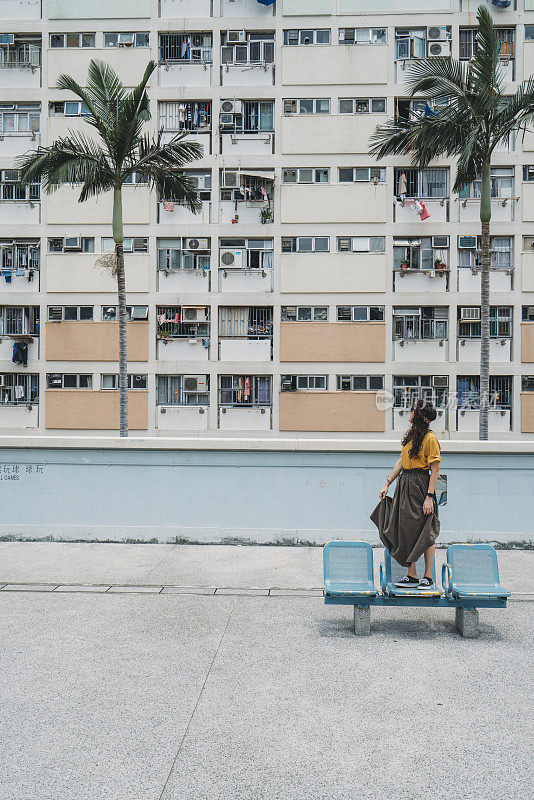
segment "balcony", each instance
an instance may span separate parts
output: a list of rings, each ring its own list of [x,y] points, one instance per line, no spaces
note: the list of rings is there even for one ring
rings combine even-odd
[[[301,253],[281,254],[281,293],[314,293],[331,292],[335,293],[386,292],[386,255],[382,253]]]
[[[221,292],[273,292],[273,269],[259,268],[235,268],[221,267],[219,270],[219,285],[218,290]]]
[[[282,46],[281,68],[282,72],[282,86],[332,85],[354,85],[354,76],[365,76],[365,83],[374,85],[387,83],[388,48],[384,45],[362,44],[353,45],[308,45],[304,48],[299,46]],[[332,11],[330,0],[315,0],[314,7],[319,3],[325,7],[325,14],[330,15]],[[319,13],[310,9],[309,3],[304,4],[300,1],[301,13]],[[293,0],[293,5],[298,4]]]
[[[521,433],[534,433],[534,392],[530,391],[522,391],[520,395],[521,399]]]
[[[223,155],[258,154],[270,155],[273,153],[274,141],[274,136],[273,132],[241,133],[236,132],[232,133],[223,131],[221,133],[221,151]]]
[[[53,225],[88,225],[105,225],[109,226],[113,216],[112,212],[113,198],[112,193],[108,192],[96,198],[92,198],[83,203],[78,202],[81,186],[64,185],[47,198],[47,223]],[[150,219],[150,193],[147,186],[124,186],[122,195],[123,201],[123,216],[125,224],[148,224]]]
[[[160,18],[181,18],[192,17],[194,18],[211,17],[211,0],[159,0],[159,14]]]
[[[387,192],[385,184],[360,183],[348,184],[302,184],[286,183],[281,185],[281,223],[310,223],[378,223],[386,221],[386,206]]]
[[[449,358],[449,344],[448,339],[408,339],[393,340],[393,360],[398,363],[410,363],[417,364],[423,362],[447,362]]]
[[[0,225],[20,226],[23,225],[38,225],[41,220],[41,206],[40,201],[14,200],[5,200],[0,202]]]
[[[169,201],[158,201],[158,223],[165,225],[192,225],[207,224],[211,222],[211,201],[206,200],[202,202],[202,207],[200,212],[196,214],[186,206],[177,202]]]
[[[271,429],[272,425],[272,409],[267,406],[259,408],[225,407],[219,408],[219,429],[225,431],[266,431]]]
[[[209,407],[205,406],[185,405],[158,405],[156,408],[156,426],[159,431],[171,432],[172,431],[186,431],[197,432],[209,430]]]
[[[273,85],[274,81],[275,68],[274,64],[264,62],[260,63],[250,62],[242,63],[226,63],[221,66],[221,85],[226,87],[231,86],[252,86],[250,87]]]
[[[273,201],[268,207],[265,201],[233,200],[229,201],[221,200],[219,204],[220,212],[220,224],[226,224],[241,223],[258,225],[262,223],[263,208],[269,208],[274,215]]]
[[[209,337],[193,337],[167,338],[160,338],[157,343],[156,354],[157,360],[174,362],[191,361],[205,362],[209,360]]]
[[[41,19],[41,0],[3,0],[2,5],[2,18],[6,20],[14,19],[33,20]]]
[[[286,154],[363,154],[367,156],[369,145],[369,138],[379,124],[384,123],[386,114],[342,114],[338,115],[330,114],[319,115],[285,114],[281,117],[281,134],[282,140],[281,153]]]
[[[491,201],[491,222],[507,222],[515,220],[515,206],[519,198],[513,197],[511,198],[493,198]],[[454,198],[457,205],[457,218],[459,222],[472,222],[480,224],[480,200],[477,198]]]
[[[30,150],[38,148],[41,143],[41,134],[38,132],[25,132],[9,133],[4,131],[3,133],[0,133],[0,157],[7,156],[16,156],[21,155]]]
[[[4,89],[18,89],[39,88],[41,84],[41,49],[39,36],[38,44],[22,45],[23,49],[6,50],[6,48],[0,47],[0,86]]]
[[[202,293],[210,291],[210,269],[194,269],[184,268],[182,269],[162,269],[158,270],[158,291],[164,293]]]
[[[457,271],[457,290],[460,292],[475,292],[479,294],[481,289],[480,276],[480,272],[477,268],[463,267],[459,267]],[[511,268],[490,268],[490,292],[509,292],[513,287],[513,276],[514,270],[512,266]]]
[[[0,406],[0,425],[3,430],[20,430],[37,429],[39,425],[39,401],[30,403],[22,402],[4,404],[3,402]]]
[[[534,322],[521,322],[521,363],[534,363]]]
[[[158,306],[157,311],[157,346],[156,351],[158,360],[175,361],[207,361],[209,357],[210,333],[210,324],[209,307],[204,305],[181,306]]]
[[[28,363],[38,361],[40,352],[40,341],[38,335],[10,335],[0,334],[0,361],[11,362],[12,364],[13,346],[15,342],[25,342],[27,345],[27,355]]]
[[[71,292],[102,292],[113,293],[117,291],[117,283],[116,278],[97,265],[98,253],[51,253],[47,254],[47,291],[60,293]],[[126,275],[126,291],[130,293],[149,291],[150,256],[146,254],[133,254],[125,253]]]
[[[401,408],[395,407],[393,410],[393,419],[392,423],[394,431],[406,431],[410,426],[409,420],[410,412],[410,408]],[[449,428],[449,414],[447,409],[441,408],[437,408],[437,418],[433,426],[436,432],[446,432]]]
[[[110,2],[106,0],[49,0],[48,4],[49,12],[49,18],[53,20],[108,19],[149,19],[151,15],[151,0],[114,0]]]
[[[51,361],[109,361],[118,362],[118,323],[109,321],[102,322],[86,321],[46,322],[46,360]],[[148,323],[136,321],[127,323],[128,361],[133,362],[146,362],[148,358]]]
[[[349,362],[362,363],[385,362],[385,322],[281,322],[280,362],[325,362],[342,363]]]
[[[449,280],[450,272],[449,268],[428,270],[407,268],[405,269],[400,268],[393,271],[393,286],[396,293],[411,292],[423,293],[427,294],[449,292]]]
[[[457,361],[461,363],[470,362],[478,364],[480,361],[480,356],[481,342],[480,338],[466,338],[458,335],[457,342]],[[497,362],[510,362],[512,359],[512,339],[509,337],[501,338],[490,338],[490,363]]]
[[[404,205],[400,202],[394,200],[393,207],[393,222],[408,225],[413,225],[420,231],[423,225],[428,224],[427,220],[421,220],[416,209],[414,198],[408,198],[404,201]],[[449,221],[449,198],[430,198],[420,200],[426,207],[430,215],[430,219],[431,223],[444,223]]]
[[[210,155],[212,150],[211,143],[211,130],[195,130],[189,132],[185,141],[188,143],[197,143],[203,147],[203,157]],[[162,137],[162,142],[165,144],[169,142],[178,135],[182,131],[164,131]]]
[[[364,432],[385,432],[385,411],[377,409],[377,393],[370,391],[299,391],[293,392],[285,391],[279,393],[279,431]]]
[[[490,435],[506,433],[511,430],[511,409],[489,409],[488,414],[488,427]],[[456,428],[459,433],[474,433],[478,434],[479,428],[479,410],[475,409],[458,409],[456,412]]]
[[[58,389],[48,389],[45,393],[45,412],[46,428],[60,430],[119,430],[119,392],[112,390]],[[128,423],[130,431],[139,430],[148,430],[148,391],[128,391]]]
[[[212,80],[212,75],[211,52],[208,60],[175,62],[167,62],[159,65],[159,87],[164,88],[193,87],[211,86]]]

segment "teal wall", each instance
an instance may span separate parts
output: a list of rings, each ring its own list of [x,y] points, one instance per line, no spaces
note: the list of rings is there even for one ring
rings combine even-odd
[[[0,537],[99,540],[154,540],[165,542],[181,538],[194,541],[246,540],[256,542],[272,542],[286,539],[322,543],[329,538],[351,536],[377,542],[376,530],[368,518],[377,501],[377,493],[398,455],[393,452],[280,452],[266,451],[131,449],[0,448]],[[534,453],[454,453],[444,454],[442,466],[448,477],[448,505],[441,510],[441,542],[464,541],[531,542],[534,538]]]
[[[49,19],[118,19],[151,18],[151,0],[48,0]]]

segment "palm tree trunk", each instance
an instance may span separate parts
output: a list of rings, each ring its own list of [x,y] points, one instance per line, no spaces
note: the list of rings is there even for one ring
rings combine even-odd
[[[481,328],[480,386],[479,427],[479,440],[488,440],[489,375],[490,320],[489,315],[490,289],[490,231],[491,209],[491,183],[490,179],[491,171],[490,162],[483,164],[482,171],[480,209],[481,231]]]
[[[122,193],[120,187],[114,189],[113,220],[113,234],[115,245],[115,252],[117,263],[116,269],[117,275],[119,322],[119,415],[120,437],[128,437],[128,398],[127,375],[127,339],[126,316],[126,299],[125,276],[123,243],[124,239],[122,212]]]

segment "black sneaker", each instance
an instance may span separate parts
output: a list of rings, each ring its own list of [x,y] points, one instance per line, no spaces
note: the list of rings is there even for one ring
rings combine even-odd
[[[432,579],[425,576],[419,583],[418,587],[416,588],[421,589],[430,589],[434,587],[434,583]]]
[[[419,581],[417,578],[413,578],[408,575],[402,579],[396,582],[395,586],[399,588],[419,588]]]

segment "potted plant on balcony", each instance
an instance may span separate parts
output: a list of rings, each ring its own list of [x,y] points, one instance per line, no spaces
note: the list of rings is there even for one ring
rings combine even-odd
[[[434,264],[434,266],[438,274],[443,274],[446,270],[447,266],[444,261],[443,262],[440,258],[436,258]]]
[[[410,265],[408,261],[407,260],[403,260],[401,263],[401,270],[406,270],[408,269]]]
[[[273,222],[273,212],[270,206],[264,206],[260,208],[260,220],[261,224],[264,224]]]

